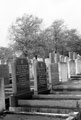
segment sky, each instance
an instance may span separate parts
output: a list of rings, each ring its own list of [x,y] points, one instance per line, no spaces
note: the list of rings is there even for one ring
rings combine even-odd
[[[64,20],[66,25],[70,28],[76,28],[79,32],[81,35],[81,13],[80,15],[81,9],[81,0],[0,0],[0,47],[3,46],[3,47],[7,47],[9,43],[8,32],[8,30],[12,23],[14,23],[17,18],[18,17],[22,17],[25,13],[29,15],[31,15],[31,14],[38,17],[43,19],[43,23],[44,27],[47,27],[51,25],[53,21],[57,20],[58,19],[62,19]]]

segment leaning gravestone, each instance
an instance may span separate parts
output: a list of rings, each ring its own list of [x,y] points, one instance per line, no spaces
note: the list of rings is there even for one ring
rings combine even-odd
[[[25,58],[17,58],[14,62],[14,64],[12,66],[12,80],[13,88],[13,92],[17,97],[22,99],[25,98],[29,98],[31,96],[30,87],[29,72],[29,64],[27,59]]]
[[[49,91],[47,85],[47,75],[46,64],[44,62],[40,61],[35,61],[34,66],[34,90],[35,94],[38,94],[49,93]]]

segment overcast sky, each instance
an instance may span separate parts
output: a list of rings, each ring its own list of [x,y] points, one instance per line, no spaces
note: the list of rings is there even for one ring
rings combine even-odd
[[[64,19],[65,23],[66,24],[71,28],[76,28],[79,32],[80,34],[81,32],[81,13],[80,15],[81,11],[81,0],[0,0],[0,46],[7,46],[9,42],[7,37],[8,33],[8,29],[11,24],[16,20],[16,18],[21,16],[25,13],[30,15],[31,14],[43,19],[45,27],[46,26],[52,25],[51,24],[52,22],[57,19]]]

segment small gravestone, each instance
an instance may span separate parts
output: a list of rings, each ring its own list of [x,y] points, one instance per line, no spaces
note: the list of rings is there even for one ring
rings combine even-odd
[[[36,61],[34,64],[34,84],[35,82],[34,86],[35,85],[34,87],[35,93],[39,94],[40,93],[41,94],[50,92],[49,91],[47,85],[47,75],[46,64],[44,62],[40,61]]]

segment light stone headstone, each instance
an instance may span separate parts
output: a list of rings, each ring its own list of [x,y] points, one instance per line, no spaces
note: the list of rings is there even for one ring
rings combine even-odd
[[[55,63],[55,58],[54,60],[55,54],[54,52],[50,53],[49,54],[50,63]]]
[[[59,53],[55,53],[55,63],[61,62],[60,61],[60,57]]]
[[[65,55],[64,62],[66,62],[66,64],[69,60],[70,59],[66,56]]]
[[[0,78],[0,111],[1,113],[4,109],[5,111],[5,98],[4,85],[4,78]]]
[[[73,60],[77,59],[77,53],[75,52],[73,52]]]
[[[68,78],[72,77],[71,76],[76,74],[76,69],[75,64],[75,60],[71,60],[67,62],[68,68]]]
[[[60,81],[63,82],[67,82],[68,78],[68,72],[67,63],[65,62],[60,62],[59,65],[59,71]]]
[[[77,56],[79,57],[75,60],[76,66],[76,74],[81,74],[81,57]]]
[[[60,55],[60,62],[64,62],[64,56],[62,55]]]
[[[0,65],[0,111],[1,113],[4,109],[5,111],[5,96],[4,87],[5,89],[4,82],[4,78],[8,78],[9,76],[9,70],[7,65]],[[6,82],[7,84],[7,81]]]
[[[73,60],[73,52],[69,52],[69,60]]]

